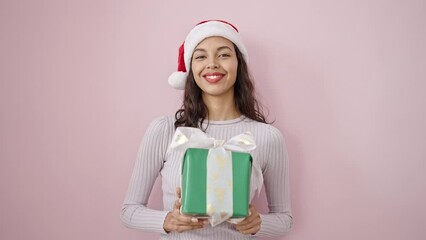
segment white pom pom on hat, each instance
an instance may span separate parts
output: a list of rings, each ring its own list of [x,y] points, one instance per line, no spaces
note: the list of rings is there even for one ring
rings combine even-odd
[[[207,20],[199,23],[190,31],[185,40],[182,44],[179,49],[178,62],[178,66],[177,71],[171,74],[168,79],[168,82],[173,88],[181,90],[185,89],[186,80],[188,75],[188,71],[190,67],[192,55],[195,48],[198,44],[206,38],[214,36],[218,36],[223,37],[229,40],[234,43],[242,54],[244,59],[248,64],[248,54],[245,46],[239,33],[237,28],[231,24],[225,21],[219,20]]]

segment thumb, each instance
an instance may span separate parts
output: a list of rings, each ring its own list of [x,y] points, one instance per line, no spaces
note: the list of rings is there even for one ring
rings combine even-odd
[[[178,187],[176,189],[176,194],[178,198],[181,198],[181,189],[182,188]]]

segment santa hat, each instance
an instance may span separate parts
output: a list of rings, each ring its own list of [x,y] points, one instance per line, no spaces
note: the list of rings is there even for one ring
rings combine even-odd
[[[242,54],[244,59],[248,64],[248,56],[246,48],[239,33],[237,28],[231,24],[225,21],[219,20],[208,20],[199,23],[190,31],[185,40],[182,44],[179,49],[178,62],[178,66],[177,71],[171,74],[168,79],[169,84],[176,89],[182,90],[185,89],[186,80],[188,75],[188,71],[190,68],[191,60],[195,47],[202,41],[206,38],[214,36],[218,36],[223,37],[229,40],[234,43]]]

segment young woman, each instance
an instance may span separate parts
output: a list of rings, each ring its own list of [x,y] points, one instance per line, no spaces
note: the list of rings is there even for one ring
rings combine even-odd
[[[182,108],[177,111],[175,115],[157,118],[149,126],[141,143],[128,191],[121,212],[121,220],[127,227],[160,233],[162,239],[252,239],[258,236],[283,236],[291,229],[292,220],[289,191],[287,154],[282,135],[278,129],[267,123],[254,95],[254,87],[247,68],[248,54],[237,28],[227,22],[216,20],[209,20],[197,24],[190,32],[179,50],[178,72],[173,73],[169,78],[169,83],[175,88],[185,90]],[[268,214],[260,214],[252,204],[249,208],[251,214],[238,224],[225,222],[213,227],[204,220],[180,214],[180,166],[184,153],[170,149],[170,143],[177,127],[192,127],[201,129],[211,138],[226,140],[245,132],[251,132],[256,142],[256,149],[251,152],[253,159],[262,171],[269,210]],[[162,177],[162,186],[164,211],[151,209],[146,206],[154,183],[160,173]]]

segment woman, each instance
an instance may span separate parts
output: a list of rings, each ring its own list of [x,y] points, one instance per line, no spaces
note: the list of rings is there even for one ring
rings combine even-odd
[[[127,227],[160,233],[163,239],[252,239],[258,236],[282,236],[290,230],[292,223],[289,192],[287,155],[282,135],[279,130],[267,123],[263,114],[254,96],[254,88],[247,69],[248,54],[237,28],[227,22],[216,20],[209,20],[197,24],[190,32],[179,50],[178,72],[173,73],[169,78],[169,83],[175,88],[185,90],[182,108],[176,112],[175,117],[170,116],[157,118],[149,126],[141,144],[126,198],[121,213],[121,219]],[[252,133],[258,146],[251,152],[253,159],[261,168],[268,202],[269,214],[259,214],[255,206],[250,205],[250,215],[238,224],[224,222],[212,228],[205,220],[183,215],[179,212],[180,204],[180,164],[184,154],[169,148],[175,129],[180,126],[200,128],[210,137],[226,140],[234,136],[248,131]],[[164,211],[147,208],[146,206],[152,187],[159,173],[162,177],[162,184]]]

